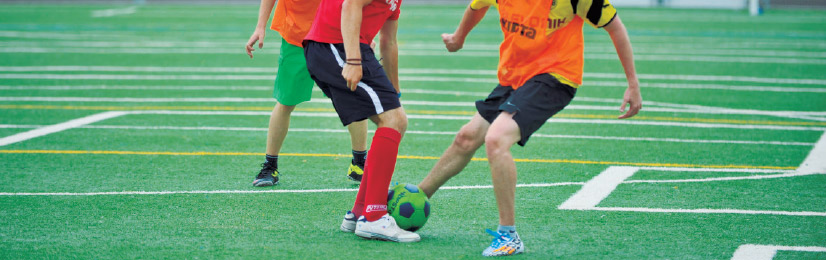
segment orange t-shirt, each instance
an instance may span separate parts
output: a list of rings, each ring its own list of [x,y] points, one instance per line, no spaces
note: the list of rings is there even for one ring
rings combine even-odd
[[[291,44],[298,46],[302,46],[302,42],[309,31],[314,20],[320,0],[278,0],[272,22],[271,29],[279,32],[283,39]]]
[[[497,0],[500,17],[500,24],[505,38],[500,46],[500,59],[498,67],[498,77],[501,85],[517,89],[534,76],[548,72],[565,83],[576,87],[582,83],[584,60],[583,55],[584,45],[582,27],[585,21],[597,28],[607,25],[615,18],[616,11],[607,0]],[[491,0],[474,0],[470,7],[476,9],[490,5],[497,5]]]

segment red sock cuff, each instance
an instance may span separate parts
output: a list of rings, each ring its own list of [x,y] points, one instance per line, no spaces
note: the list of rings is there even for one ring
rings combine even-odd
[[[400,143],[401,139],[401,133],[398,131],[392,128],[386,127],[381,127],[376,130],[374,135],[374,139],[378,137],[385,138],[386,138],[396,143]]]

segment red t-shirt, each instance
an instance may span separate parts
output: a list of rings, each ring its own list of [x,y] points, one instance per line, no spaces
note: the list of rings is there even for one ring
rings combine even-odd
[[[342,4],[344,0],[322,0],[320,4],[311,28],[305,39],[326,43],[343,43],[341,31],[341,26]],[[387,20],[398,20],[400,13],[400,7],[402,0],[374,0],[362,9],[362,22],[359,35],[359,40],[361,43],[370,44],[376,35]]]

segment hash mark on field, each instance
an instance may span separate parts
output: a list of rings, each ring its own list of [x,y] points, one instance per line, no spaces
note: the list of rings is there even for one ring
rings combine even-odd
[[[778,251],[791,251],[814,252],[826,252],[826,247],[804,246],[788,246],[766,245],[746,244],[739,246],[732,256],[731,260],[772,260]]]
[[[6,137],[0,139],[0,146],[4,146],[10,144],[15,143],[50,134],[96,122],[107,119],[117,117],[128,114],[130,112],[120,111],[108,111],[76,119],[53,125],[43,127]]]
[[[811,151],[801,164],[797,170],[797,172],[802,173],[826,173],[826,131],[824,133]]]
[[[633,175],[639,168],[635,167],[617,166],[611,166],[595,177],[590,180],[575,194],[558,207],[560,209],[568,209],[583,210],[592,208],[605,198],[621,183],[626,179]]]
[[[643,168],[648,169],[668,169],[664,167],[640,167],[612,166],[590,180],[576,193],[558,207],[558,209],[569,210],[621,211],[630,212],[671,213],[689,213],[708,214],[712,213],[721,214],[760,214],[794,216],[819,216],[826,217],[826,212],[816,212],[804,211],[800,212],[782,211],[749,210],[731,209],[672,209],[652,208],[630,207],[597,207],[598,204],[614,191],[619,184],[624,183],[657,182],[693,182],[719,180],[730,180],[761,179],[791,177],[816,174],[819,173],[804,173],[783,171],[783,174],[763,176],[752,176],[687,180],[659,181],[654,180],[650,181],[624,181],[637,171]],[[730,169],[734,172],[759,172],[745,169]],[[696,169],[696,171],[711,170],[709,169]],[[682,169],[676,168],[675,171]]]

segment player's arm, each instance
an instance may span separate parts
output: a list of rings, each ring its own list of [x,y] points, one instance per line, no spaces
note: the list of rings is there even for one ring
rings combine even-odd
[[[345,63],[343,68],[342,75],[347,82],[347,86],[354,92],[358,83],[362,77],[361,55],[359,45],[360,26],[362,22],[362,15],[363,7],[369,4],[373,0],[346,0],[342,3],[341,26],[341,31],[346,57]]]
[[[624,70],[629,87],[625,91],[620,111],[626,113],[617,118],[621,119],[629,118],[637,114],[642,107],[642,101],[638,78],[636,74],[632,48],[627,31],[618,15],[617,14],[612,21],[603,27],[609,34],[612,40]],[[625,112],[626,105],[629,105],[629,110]]]
[[[261,3],[259,9],[258,21],[254,32],[248,41],[246,45],[246,52],[250,58],[254,58],[252,53],[254,50],[254,46],[256,42],[260,43],[258,45],[259,49],[263,48],[265,34],[266,32],[266,26],[273,8],[275,4],[276,0],[261,0]]]
[[[401,93],[400,89],[398,73],[398,49],[397,40],[398,20],[387,20],[380,30],[380,42],[379,46],[382,57],[382,66],[395,89],[397,93]]]
[[[455,32],[451,34],[446,33],[442,34],[443,41],[446,47],[449,52],[455,52],[461,49],[468,34],[484,17],[490,6],[486,6],[478,4],[479,1],[473,1],[467,8]]]

